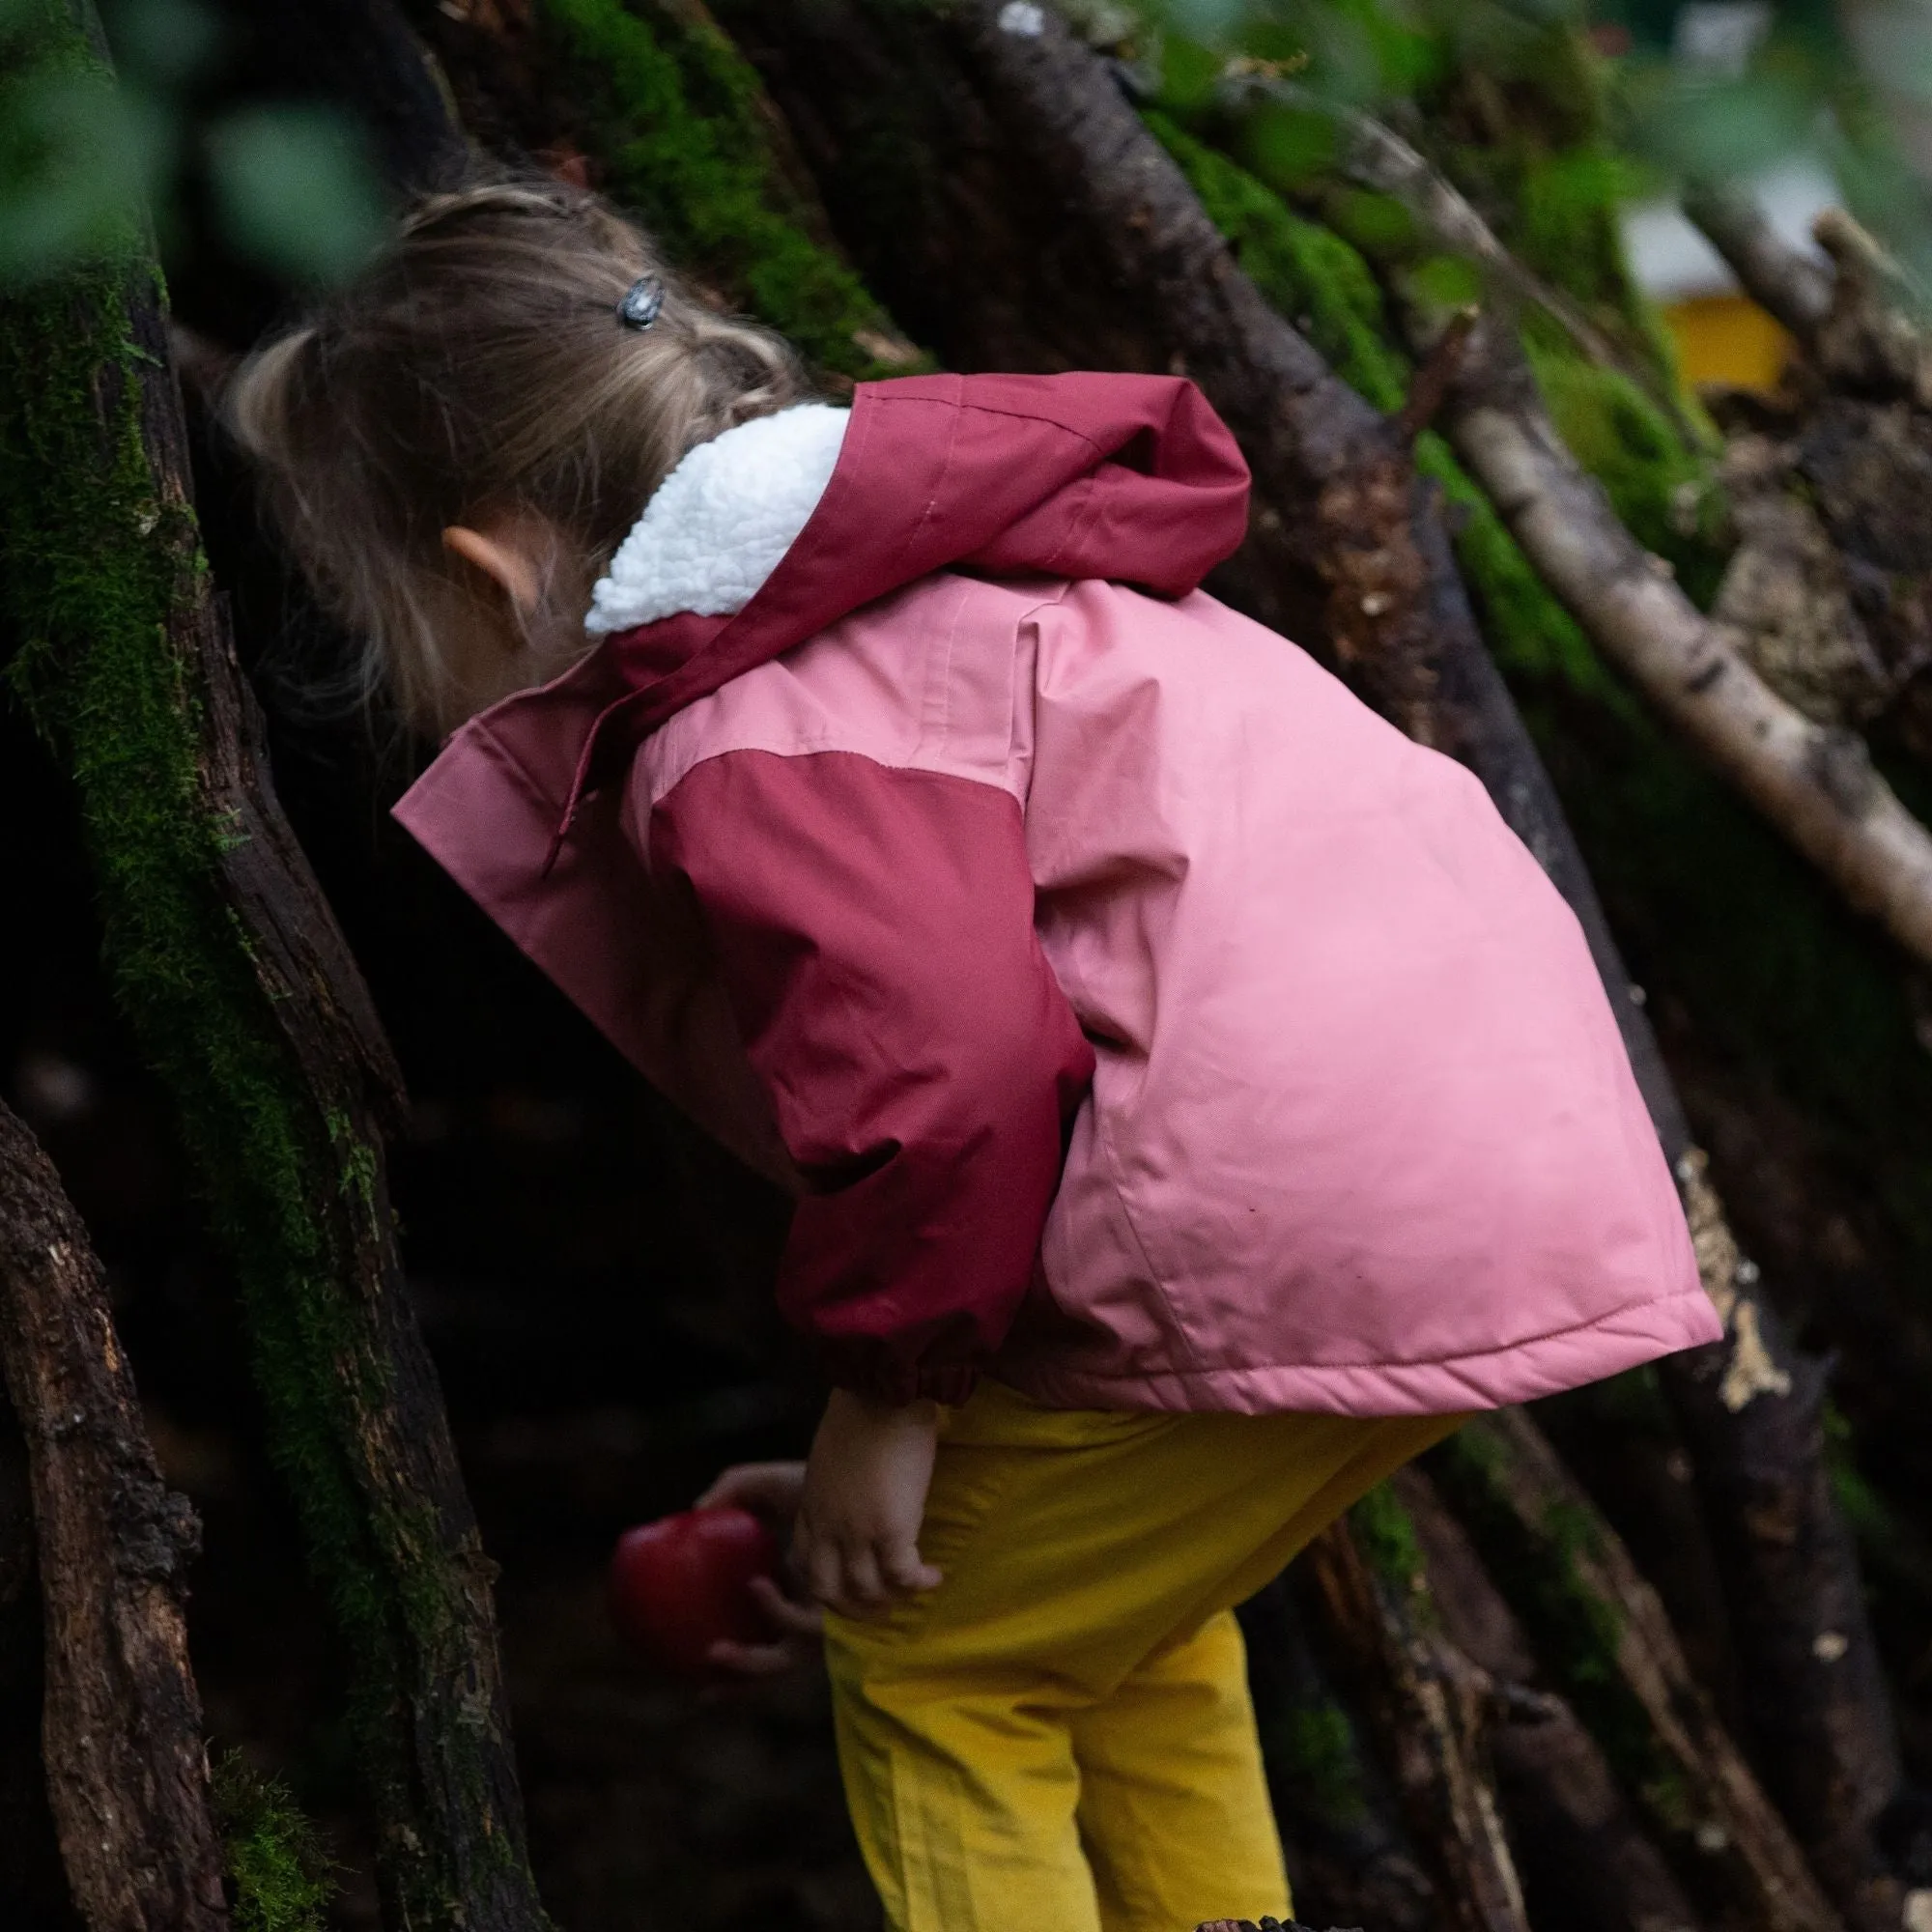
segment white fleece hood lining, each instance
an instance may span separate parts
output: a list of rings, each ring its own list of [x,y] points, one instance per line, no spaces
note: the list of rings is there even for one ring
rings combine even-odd
[[[822,404],[804,404],[738,425],[689,451],[660,485],[595,586],[583,628],[592,635],[615,633],[680,614],[727,615],[741,611],[763,585],[807,524],[826,490],[841,447],[850,411]]]

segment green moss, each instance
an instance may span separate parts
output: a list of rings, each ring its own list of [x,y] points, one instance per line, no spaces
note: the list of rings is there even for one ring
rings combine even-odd
[[[1412,366],[1396,347],[1381,290],[1365,256],[1330,229],[1293,213],[1266,185],[1162,114],[1150,113],[1148,125],[1178,161],[1216,225],[1236,248],[1243,270],[1274,308],[1296,325],[1343,379],[1384,413],[1403,406]],[[1533,676],[1556,676],[1602,702],[1623,703],[1622,688],[1606,674],[1579,628],[1550,594],[1480,489],[1460,465],[1442,438],[1432,431],[1418,440],[1417,468],[1439,484],[1453,508],[1457,549],[1492,649],[1506,668]]]
[[[1703,609],[1714,599],[1726,558],[1719,540],[1724,509],[1710,465],[1701,451],[1690,450],[1674,425],[1628,375],[1590,362],[1550,324],[1533,321],[1524,333],[1531,365],[1559,434],[1582,467],[1603,485],[1620,520],[1641,545],[1669,562],[1686,593]]]
[[[1402,407],[1410,371],[1406,358],[1389,345],[1383,298],[1373,272],[1360,251],[1330,230],[1293,213],[1275,192],[1231,158],[1184,129],[1170,115],[1151,110],[1145,122],[1181,168],[1215,225],[1232,245],[1244,271],[1271,305],[1296,325],[1343,379],[1385,413]]]
[[[1331,1833],[1357,1828],[1370,1814],[1360,1743],[1349,1715],[1334,1703],[1296,1704],[1278,1714],[1264,1735],[1264,1751],[1284,1815],[1293,1818],[1299,1829],[1311,1825]]]
[[[230,1889],[230,1921],[234,1932],[325,1932],[327,1909],[335,1891],[331,1863],[312,1824],[297,1807],[285,1784],[253,1771],[238,1752],[228,1752],[213,1767],[213,1793],[216,1821],[224,1845],[224,1866]]]
[[[1431,1455],[1430,1470],[1474,1539],[1487,1567],[1522,1623],[1550,1677],[1599,1742],[1615,1771],[1664,1824],[1681,1829],[1692,1822],[1676,1767],[1660,1749],[1647,1713],[1625,1680],[1617,1659],[1624,1628],[1617,1606],[1593,1588],[1579,1564],[1597,1547],[1595,1520],[1580,1507],[1558,1503],[1538,1521],[1525,1521],[1505,1493],[1508,1447],[1494,1428],[1478,1418]]]
[[[141,236],[128,232],[103,256],[58,279],[0,296],[0,611],[12,648],[6,683],[71,777],[98,891],[105,958],[119,999],[172,1096],[214,1227],[233,1262],[272,1450],[297,1502],[313,1563],[350,1645],[362,1758],[388,1838],[388,1876],[413,1924],[448,1924],[456,1883],[438,1865],[444,1849],[410,1833],[418,1811],[409,1725],[420,1686],[448,1682],[464,1668],[467,1627],[427,1503],[416,1516],[386,1500],[360,1459],[366,1411],[384,1398],[392,1369],[356,1273],[355,1238],[373,1226],[378,1154],[344,1119],[326,1116],[287,1040],[220,878],[237,828],[212,810],[200,788],[200,718],[187,653],[206,575],[192,512],[158,490],[142,445],[140,379],[156,362],[136,335],[135,315],[153,317],[158,278]],[[60,0],[39,0],[24,19],[28,51],[71,61],[92,59]],[[481,1831],[488,1786],[479,1755],[460,1744],[438,1769],[470,1784]],[[496,1833],[490,1856],[515,1856],[508,1833]]]
[[[1379,1577],[1406,1594],[1420,1586],[1425,1572],[1422,1553],[1411,1520],[1389,1484],[1383,1483],[1367,1492],[1349,1512],[1350,1525],[1365,1560]]]
[[[611,195],[642,213],[672,254],[788,337],[818,368],[860,380],[904,374],[911,365],[894,350],[896,328],[850,269],[811,236],[808,212],[779,164],[756,76],[727,39],[706,19],[657,9],[649,22],[615,0],[542,0],[537,17],[582,108]]]

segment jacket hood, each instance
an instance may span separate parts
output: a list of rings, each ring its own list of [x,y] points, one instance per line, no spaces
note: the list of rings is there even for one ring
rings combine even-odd
[[[723,617],[687,612],[615,633],[610,647],[651,727],[737,676],[793,647],[857,608],[949,566],[990,576],[1040,575],[1124,581],[1169,597],[1186,593],[1236,548],[1245,532],[1249,472],[1231,436],[1192,383],[1180,378],[1069,373],[1051,377],[943,375],[860,385],[824,493],[775,569],[740,611]]]
[[[1124,582],[1168,598],[1186,594],[1244,538],[1250,474],[1231,434],[1188,379],[1126,374],[1071,373],[1051,376],[941,375],[859,384],[829,477],[798,534],[741,610],[710,613],[690,610],[613,633],[586,662],[550,687],[504,700],[488,718],[551,700],[581,720],[589,715],[557,838],[565,837],[581,797],[622,772],[639,741],[683,708],[800,643],[860,607],[945,567],[989,576],[1039,575]]]

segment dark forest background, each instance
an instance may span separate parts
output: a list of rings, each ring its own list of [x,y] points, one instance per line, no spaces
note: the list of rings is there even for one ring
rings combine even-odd
[[[602,187],[653,224],[719,299],[786,328],[829,393],[913,367],[1178,367],[1198,374],[1258,469],[1258,537],[1215,588],[1316,649],[1406,728],[1473,763],[1586,915],[1667,1144],[1679,1170],[1729,1340],[1674,1385],[1648,1372],[1479,1433],[1371,1505],[1250,1613],[1256,1685],[1303,1913],[1385,1928],[1932,1928],[1932,998],[1928,879],[1819,861],[1818,813],[1866,822],[1865,771],[1921,819],[1932,810],[1932,356],[1922,331],[1927,21],[1914,7],[1769,7],[1729,64],[1686,67],[1678,8],[1493,0],[1064,10],[864,0],[127,1],[100,24],[49,0],[0,5],[0,287],[8,700],[0,703],[0,1094],[44,1150],[93,1245],[161,1475],[200,1518],[185,1617],[238,1927],[536,1924],[533,1908],[397,1838],[444,1814],[369,1775],[384,1730],[435,1702],[376,1698],[288,1450],[292,1397],[263,1363],[262,1280],[236,1235],[252,1143],[212,1134],[186,1014],[230,997],[214,962],[157,996],[122,909],[142,895],[102,825],[99,745],[145,743],[141,700],[60,699],[118,606],[86,609],[87,516],[60,597],[40,590],[54,540],[43,427],[116,301],[182,384],[181,443],[209,575],[184,595],[232,645],[262,708],[273,792],[371,994],[408,1094],[373,1146],[435,1382],[403,1416],[447,1426],[490,1562],[534,1888],[559,1927],[850,1928],[877,1922],[838,1793],[823,1687],[813,1678],[720,1694],[664,1683],[620,1652],[602,1612],[603,1565],[621,1527],[685,1504],[725,1462],[803,1452],[819,1390],[769,1306],[784,1204],[664,1106],[385,816],[422,753],[328,695],[350,654],[282,560],[211,410],[228,360],[360,258],[395,194],[461,170],[467,146]],[[1810,787],[1767,805],[1619,655],[1617,533],[1816,732]],[[1,1459],[0,1923],[203,1923],[109,1915],[58,1858],[40,1778],[43,1606],[20,1458]],[[1619,239],[1629,202],[1681,194],[1787,335],[1781,384],[1694,389]],[[1602,582],[1567,583],[1483,470],[1482,410],[1553,418],[1550,499],[1593,477]],[[1821,254],[1751,253],[1749,182],[1800,151],[1830,166],[1855,216]],[[104,298],[89,264],[146,257],[121,227],[142,193],[172,320],[145,337],[140,275]],[[1422,188],[1363,146],[1364,114],[1416,155]],[[1254,298],[1214,296],[1210,242]],[[122,539],[103,495],[101,583]],[[1477,223],[1439,225],[1446,184]]]

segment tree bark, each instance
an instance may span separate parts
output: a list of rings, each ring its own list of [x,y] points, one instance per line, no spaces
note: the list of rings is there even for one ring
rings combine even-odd
[[[1449,438],[1544,579],[1600,648],[1633,678],[1659,711],[1819,868],[1855,909],[1874,917],[1916,959],[1932,962],[1932,836],[1899,802],[1855,733],[1815,724],[1765,684],[1741,652],[1742,636],[1705,617],[1618,521],[1601,491],[1562,445],[1520,351],[1492,317],[1480,326],[1453,387],[1447,416]]]
[[[1545,1689],[1538,1661],[1523,1632],[1462,1529],[1424,1475],[1412,1466],[1395,1478],[1395,1492],[1414,1526],[1446,1636],[1496,1686],[1489,1709],[1488,1746],[1533,1921],[1555,1922],[1579,1932],[1690,1932],[1700,1917],[1640,1823],[1599,1745],[1566,1701]]]
[[[45,1686],[43,1630],[26,1446],[0,1376],[0,1894],[14,1916],[8,1923],[18,1932],[79,1932],[80,1925],[63,1871],[40,1744]]]
[[[1683,212],[1701,231],[1732,270],[1747,295],[1801,342],[1808,341],[1829,313],[1833,298],[1832,276],[1825,268],[1784,243],[1754,200],[1735,187],[1709,182],[1693,182],[1686,185],[1682,198]]]
[[[1381,1737],[1415,1841],[1435,1866],[1441,1910],[1459,1932],[1530,1932],[1520,1887],[1483,1750],[1484,1705],[1492,1688],[1488,1679],[1443,1634],[1415,1548],[1385,1548],[1345,1518],[1317,1538],[1306,1557],[1332,1629],[1349,1653]],[[1387,1493],[1374,1502],[1378,1515],[1401,1517],[1401,1506]],[[1405,1542],[1406,1522],[1386,1542]]]
[[[1887,1932],[1898,1924],[1904,1893],[1876,1842],[1877,1822],[1905,1781],[1898,1739],[1849,1529],[1837,1508],[1825,1457],[1823,1411],[1829,1371],[1794,1350],[1776,1312],[1764,1304],[1724,1305],[1740,1275],[1749,1271],[1703,1181],[1699,1160],[1690,1192],[1691,1227],[1704,1275],[1732,1329],[1725,1350],[1701,1350],[1662,1364],[1664,1386],[1687,1444],[1728,1595],[1747,1739],[1767,1786],[1789,1820],[1830,1893],[1852,1925]]]
[[[114,255],[0,302],[0,600],[20,645],[10,672],[31,717],[71,774],[102,903],[105,954],[144,1049],[172,1092],[219,1234],[233,1258],[272,1445],[305,1527],[312,1561],[349,1643],[362,1767],[374,1800],[384,1907],[397,1927],[525,1932],[546,1924],[529,1873],[491,1602],[492,1567],[481,1550],[436,1380],[405,1288],[384,1181],[382,1132],[400,1107],[400,1079],[360,975],[275,799],[259,748],[259,719],[235,662],[224,612],[199,557],[185,431],[156,266],[145,244],[132,240]],[[105,58],[85,20],[43,0],[36,30],[63,58]]]
[[[1443,1918],[1436,1888],[1415,1854],[1392,1789],[1368,1746],[1365,1722],[1340,1690],[1333,1672],[1311,1640],[1311,1618],[1301,1599],[1304,1575],[1299,1570],[1278,1578],[1240,1607],[1250,1688],[1298,1918],[1314,1922],[1376,1927],[1376,1932],[1436,1932]]]
[[[99,1264],[50,1164],[19,1120],[0,1103],[0,1365],[27,1445],[44,1621],[44,1755],[48,1789],[69,1883],[90,1932],[221,1932],[227,1925],[220,1845],[211,1817],[200,1703],[185,1646],[185,1566],[199,1548],[199,1526],[186,1501],[165,1489],[142,1423],[131,1375],[115,1334]]]
[[[1788,1830],[1718,1719],[1703,1688],[1692,1677],[1658,1597],[1524,1413],[1506,1411],[1472,1422],[1452,1442],[1427,1459],[1431,1474],[1470,1530],[1492,1575],[1499,1577],[1565,1695],[1610,1751],[1612,1763],[1694,1899],[1769,1932],[1820,1932],[1840,1922]]]

